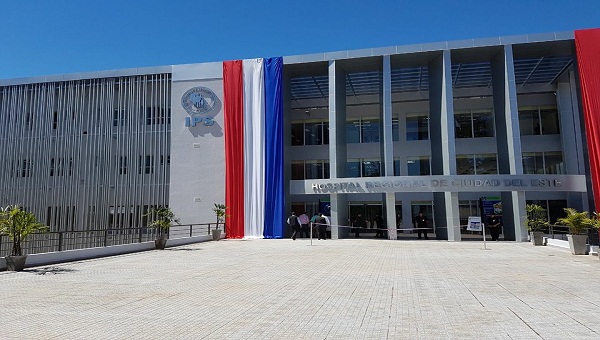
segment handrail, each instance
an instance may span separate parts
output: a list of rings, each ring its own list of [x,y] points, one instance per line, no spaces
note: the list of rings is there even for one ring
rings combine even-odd
[[[83,230],[63,231],[52,231],[45,233],[36,233],[30,234],[27,240],[22,242],[23,254],[32,254],[89,248],[102,247],[126,244],[139,243],[151,241],[155,239],[158,233],[157,229],[153,227],[136,227],[134,228],[115,228]],[[166,235],[167,238],[184,238],[205,235],[210,235],[211,226],[217,223],[177,224],[171,225]],[[12,247],[12,242],[7,235],[0,235],[0,258],[11,254]]]

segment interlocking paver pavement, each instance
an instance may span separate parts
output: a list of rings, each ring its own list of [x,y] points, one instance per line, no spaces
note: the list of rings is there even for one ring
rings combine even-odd
[[[365,240],[357,239],[316,241],[313,247],[307,240],[230,240],[189,245],[162,251],[153,251],[28,269],[22,273],[0,272],[0,339],[600,339],[600,279],[600,262],[596,256],[573,256],[566,250],[548,247],[535,247],[526,243],[491,243],[485,251],[480,243],[470,242]]]

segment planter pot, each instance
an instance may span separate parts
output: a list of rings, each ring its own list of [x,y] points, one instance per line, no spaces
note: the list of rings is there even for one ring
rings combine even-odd
[[[531,239],[532,244],[535,246],[542,246],[543,244],[543,232],[542,232],[535,231],[530,233]]]
[[[568,234],[567,236],[568,238],[570,249],[573,255],[584,255],[586,254],[587,246],[587,235],[574,235]]]
[[[213,241],[218,241],[220,239],[221,235],[221,230],[219,229],[215,229],[211,231],[212,233]]]
[[[21,271],[24,269],[27,257],[27,255],[22,255],[24,256],[9,256],[5,257],[7,271]]]
[[[165,238],[160,238],[155,240],[155,249],[162,250],[164,250],[166,245],[167,239]]]

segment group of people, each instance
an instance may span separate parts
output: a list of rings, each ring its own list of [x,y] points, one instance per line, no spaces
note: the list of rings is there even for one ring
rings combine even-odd
[[[358,213],[354,218],[352,222],[352,226],[351,231],[355,233],[355,237],[360,237],[360,232],[368,228],[367,224],[367,220],[363,217],[361,213]],[[376,214],[374,219],[371,222],[372,228],[376,230],[376,238],[384,238],[384,230],[386,229],[384,220],[380,214]]]
[[[292,228],[292,239],[295,240],[297,236],[302,238],[303,236],[307,238],[310,237],[310,232],[312,228],[313,234],[317,234],[319,240],[325,240],[327,237],[327,228],[330,224],[329,218],[325,215],[321,213],[316,213],[310,218],[308,217],[308,213],[306,212],[297,217],[294,211],[292,214],[287,220],[288,225]]]
[[[313,234],[317,234],[319,240],[325,240],[327,236],[326,228],[331,225],[328,217],[321,213],[317,213],[309,219],[307,211],[297,217],[293,211],[292,214],[287,220],[288,225],[292,228],[292,239],[295,240],[297,236],[302,237],[310,237],[310,232],[312,227]],[[428,239],[428,218],[421,210],[413,219],[414,228],[417,232],[417,238],[422,240],[422,234],[427,241]],[[501,217],[498,215],[489,215],[486,221],[486,226],[489,230],[493,241],[498,241],[501,228]],[[360,232],[367,229],[367,221],[360,212],[353,218],[351,232],[355,232],[355,237],[360,237]],[[376,214],[371,224],[376,231],[376,238],[384,238],[385,222],[380,214]]]

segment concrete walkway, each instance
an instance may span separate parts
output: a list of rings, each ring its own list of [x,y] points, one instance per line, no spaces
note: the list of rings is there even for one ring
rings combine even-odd
[[[563,339],[600,339],[600,262],[596,256],[573,256],[567,250],[549,247],[534,247],[527,243],[490,243],[485,251],[481,243],[471,242],[362,240],[358,239],[315,241],[311,247],[308,240],[230,240],[189,245],[162,251],[153,251],[28,269],[22,273],[0,272],[0,339]]]

